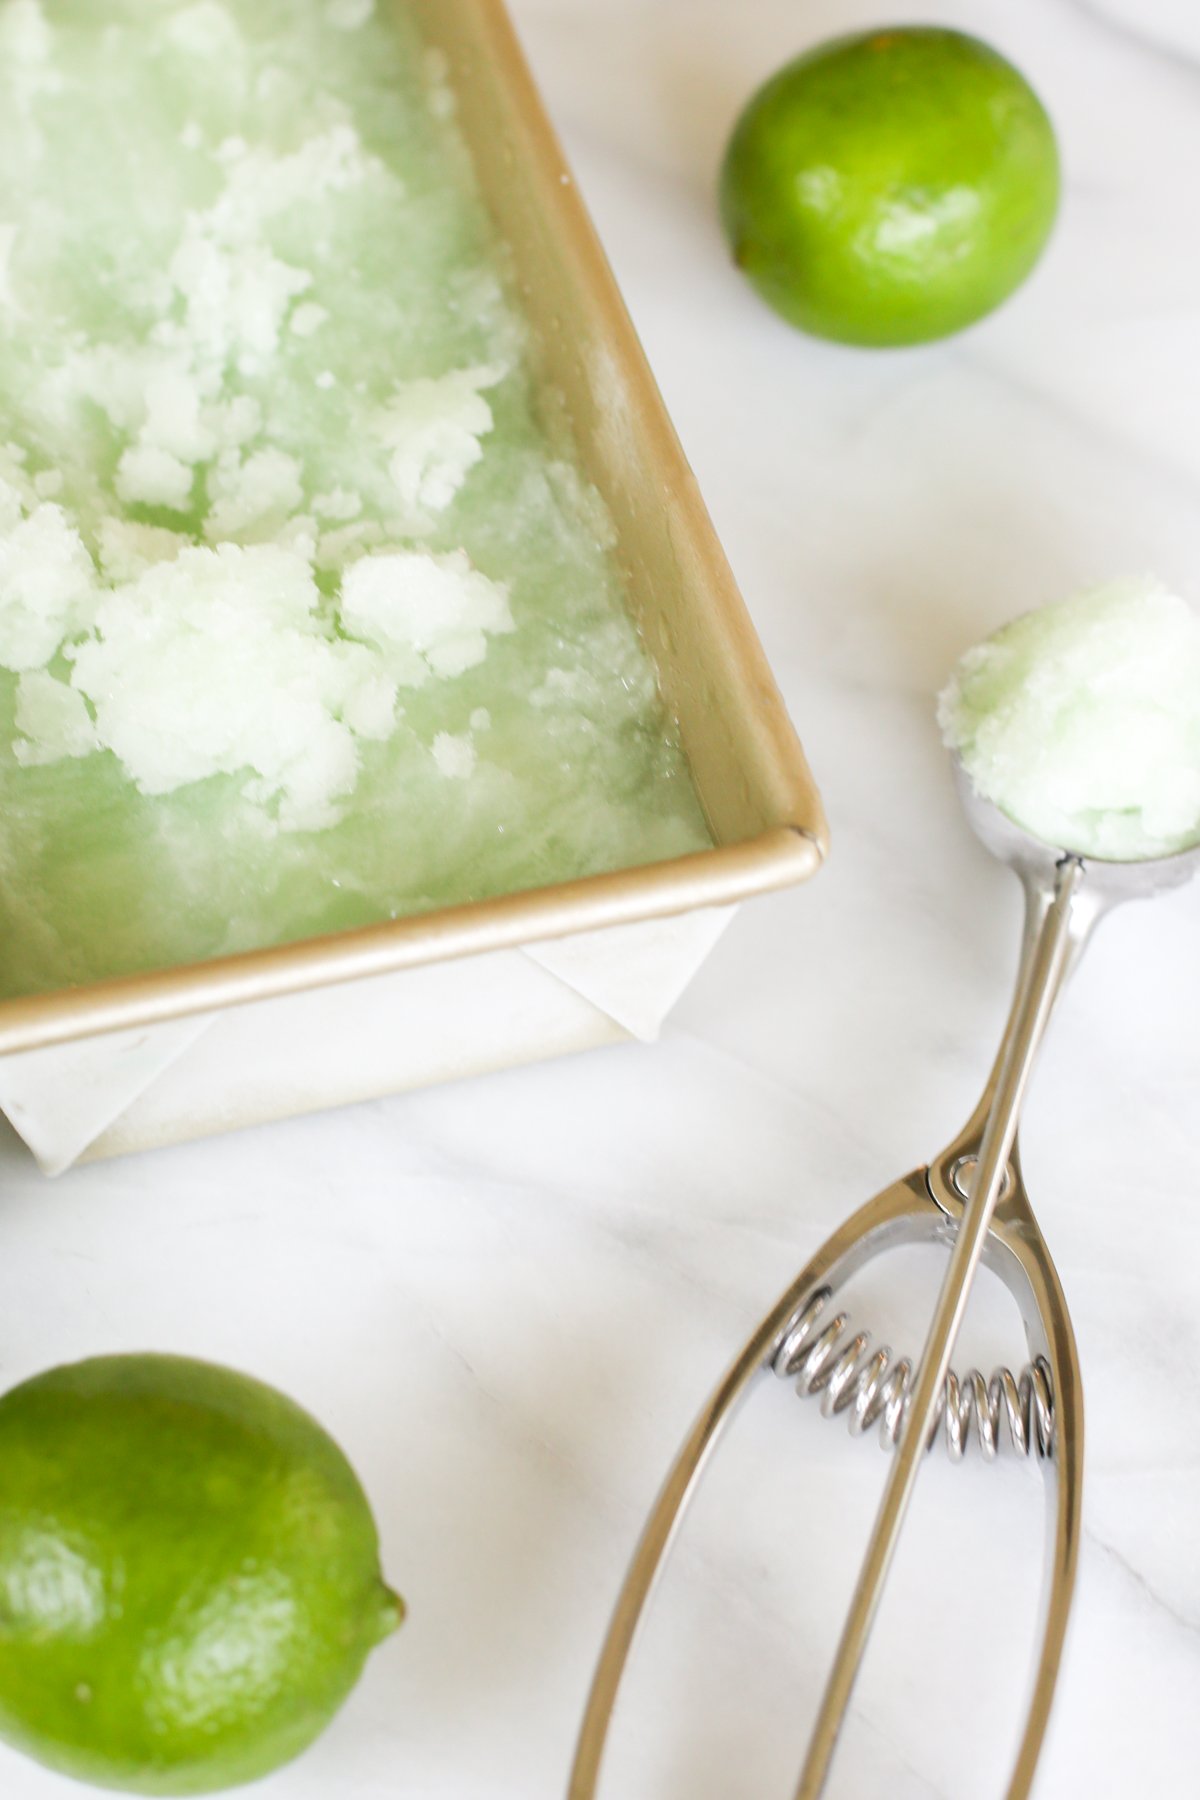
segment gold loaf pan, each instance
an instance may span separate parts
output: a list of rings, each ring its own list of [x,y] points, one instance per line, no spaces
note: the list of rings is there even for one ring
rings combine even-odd
[[[509,253],[535,343],[535,373],[558,410],[564,405],[586,470],[612,510],[632,608],[654,660],[665,703],[676,720],[716,845],[710,851],[274,948],[0,1003],[0,1057],[25,1052],[436,965],[733,903],[802,880],[818,867],[827,841],[821,805],[797,739],[501,0],[415,0],[427,40],[445,54],[484,195]],[[463,1051],[458,1073],[496,1064],[501,1055]],[[265,1106],[270,1117],[302,1106]]]

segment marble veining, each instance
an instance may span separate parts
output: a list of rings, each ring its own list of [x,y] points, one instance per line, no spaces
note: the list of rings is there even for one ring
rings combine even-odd
[[[928,0],[921,15],[976,31],[1013,55],[1043,92],[1063,134],[1065,211],[1046,262],[1009,308],[956,342],[901,354],[860,354],[804,341],[769,315],[726,263],[711,202],[714,167],[737,105],[767,71],[820,35],[878,21],[876,0],[513,0],[514,14],[824,791],[835,835],[830,865],[809,888],[743,910],[654,1046],[633,1046],[42,1180],[12,1138],[2,1140],[0,1381],[95,1351],[152,1346],[223,1359],[278,1382],[331,1425],[362,1472],[379,1514],[388,1571],[412,1609],[328,1736],[260,1790],[281,1800],[546,1800],[561,1793],[592,1660],[638,1525],[691,1414],[749,1327],[843,1213],[947,1140],[969,1112],[993,1052],[1015,963],[1019,895],[965,829],[932,721],[933,694],[957,652],[1018,608],[1112,575],[1151,569],[1200,604],[1200,254],[1193,229],[1200,27],[1185,0]],[[1200,1767],[1200,1131],[1196,889],[1118,915],[1102,929],[1047,1044],[1022,1133],[1027,1181],[1077,1319],[1088,1399],[1086,1530],[1075,1624],[1038,1792],[1041,1800],[1185,1799]],[[681,1546],[637,1661],[609,1771],[616,1800],[765,1800],[790,1793],[817,1690],[882,1480],[884,1459],[771,1382],[749,1408]],[[928,1464],[831,1787],[835,1800],[979,1800],[998,1794],[1021,1712],[1040,1576],[1042,1500],[1035,1470]],[[915,1346],[937,1271],[916,1254],[858,1279],[855,1315]],[[1016,1311],[993,1285],[979,1290],[959,1362],[1021,1359]],[[0,1781],[11,1800],[51,1800],[80,1790],[0,1750]]]

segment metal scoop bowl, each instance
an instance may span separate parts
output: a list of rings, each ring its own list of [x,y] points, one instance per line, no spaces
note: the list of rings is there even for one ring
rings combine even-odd
[[[939,1156],[892,1185],[848,1219],[819,1250],[762,1322],[713,1393],[676,1458],[644,1528],[616,1605],[587,1701],[568,1792],[569,1800],[594,1800],[619,1689],[647,1603],[709,1459],[753,1385],[770,1373],[795,1381],[800,1395],[819,1395],[826,1416],[847,1415],[853,1434],[876,1427],[895,1454],[793,1800],[817,1800],[822,1793],[925,1450],[942,1434],[952,1456],[961,1456],[972,1433],[988,1458],[1006,1445],[1039,1459],[1047,1480],[1048,1546],[1033,1689],[1004,1800],[1026,1800],[1032,1786],[1060,1667],[1078,1560],[1082,1501],[1083,1393],[1076,1342],[1061,1285],[1024,1187],[1017,1142],[1018,1118],[1035,1059],[1056,1001],[1098,922],[1117,905],[1183,885],[1200,869],[1200,845],[1158,860],[1102,861],[1043,843],[977,794],[957,758],[954,769],[968,818],[985,846],[1019,875],[1026,895],[1025,926],[1014,1000],[992,1072],[970,1121]],[[832,1299],[837,1288],[872,1258],[896,1245],[933,1241],[949,1246],[949,1262],[924,1348],[915,1366],[851,1327]],[[1019,1303],[1030,1360],[1021,1373],[955,1375],[949,1363],[980,1261],[999,1274]]]

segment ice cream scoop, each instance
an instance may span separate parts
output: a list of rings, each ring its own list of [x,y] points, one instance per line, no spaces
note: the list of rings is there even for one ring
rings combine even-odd
[[[1007,1438],[1015,1450],[1037,1456],[1046,1472],[1051,1540],[1032,1694],[1005,1800],[1023,1800],[1030,1793],[1060,1666],[1078,1559],[1082,1496],[1083,1398],[1078,1354],[1063,1291],[1026,1194],[1017,1147],[1018,1118],[1036,1056],[1057,998],[1099,920],[1123,900],[1147,898],[1187,881],[1200,867],[1200,846],[1157,859],[1110,861],[1090,857],[1033,835],[978,793],[960,760],[955,769],[969,821],[986,847],[1020,876],[1026,899],[1025,931],[1014,1000],[993,1070],[970,1121],[941,1154],[892,1185],[852,1216],[821,1248],[758,1327],[711,1397],[686,1441],[649,1516],[617,1603],[593,1681],[576,1752],[568,1800],[593,1800],[618,1691],[645,1606],[709,1458],[751,1387],[769,1372],[794,1380],[801,1395],[820,1394],[826,1415],[848,1413],[852,1432],[877,1424],[895,1456],[806,1755],[794,1800],[817,1800],[824,1790],[843,1722],[923,1457],[943,1422],[951,1454],[960,1454],[973,1431],[988,1456]],[[914,1240],[945,1243],[950,1258],[925,1345],[916,1364],[877,1347],[831,1304],[837,1287],[876,1254]],[[981,1260],[1006,1280],[1022,1311],[1031,1360],[1018,1378],[1005,1368],[988,1381],[976,1370],[957,1378],[949,1362]]]

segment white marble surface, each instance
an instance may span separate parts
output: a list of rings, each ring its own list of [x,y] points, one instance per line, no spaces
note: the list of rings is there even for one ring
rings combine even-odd
[[[985,1071],[1004,1005],[1018,922],[1016,885],[975,846],[960,819],[931,719],[931,695],[956,651],[1016,609],[1116,572],[1156,569],[1200,601],[1200,276],[1194,181],[1200,161],[1200,28],[1191,0],[925,0],[921,14],[975,30],[1015,56],[1041,89],[1060,127],[1069,179],[1061,227],[1041,271],[1008,310],[956,343],[903,354],[859,354],[807,342],[767,315],[726,264],[713,217],[712,172],[733,113],[757,79],[808,41],[879,19],[871,0],[514,0],[518,22],[828,800],[837,847],[815,885],[743,911],[655,1047],[621,1049],[43,1181],[11,1139],[1,1144],[0,1379],[97,1351],[152,1345],[224,1359],[281,1383],[332,1426],[365,1476],[411,1622],[381,1653],[333,1730],[264,1796],[527,1800],[561,1794],[591,1662],[637,1526],[690,1414],[746,1329],[841,1215],[957,1128]],[[1025,1170],[1076,1316],[1090,1404],[1086,1536],[1073,1637],[1039,1789],[1042,1800],[1194,1795],[1200,1758],[1200,1174],[1198,890],[1120,915],[1102,933],[1049,1043],[1026,1118]],[[765,1800],[790,1793],[816,1691],[886,1464],[778,1387],[751,1409],[673,1567],[624,1707],[607,1791],[621,1800]],[[929,1465],[830,1792],[849,1800],[968,1800],[997,1794],[1021,1709],[1040,1568],[1040,1480],[1028,1468]],[[933,1272],[909,1259],[868,1282],[867,1310],[915,1339]],[[981,1292],[967,1347],[987,1363],[1021,1353],[1011,1304]],[[0,1751],[0,1785],[19,1800],[80,1791]]]

